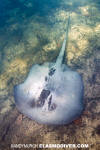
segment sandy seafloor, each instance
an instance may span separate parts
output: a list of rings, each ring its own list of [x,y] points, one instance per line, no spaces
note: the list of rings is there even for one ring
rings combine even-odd
[[[36,143],[61,144],[69,144],[67,143],[76,144],[89,144],[89,150],[100,150],[100,4],[99,0],[55,0],[1,0],[0,3],[0,150],[10,150],[10,144],[20,144]],[[15,105],[13,94],[13,89],[14,85],[18,84],[24,81],[27,76],[31,66],[37,63],[41,64],[48,61],[55,61],[60,49],[64,38],[66,27],[67,18],[70,12],[71,17],[69,37],[68,44],[66,51],[65,62],[68,66],[77,71],[82,75],[84,83],[84,95],[85,109],[83,113],[79,119],[73,122],[68,125],[58,126],[51,126],[39,124],[23,115],[18,111]]]

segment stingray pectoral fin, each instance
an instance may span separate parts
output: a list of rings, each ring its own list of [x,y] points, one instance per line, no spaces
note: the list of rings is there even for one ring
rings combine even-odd
[[[42,90],[44,85],[45,79],[45,78],[48,73],[49,67],[48,69],[49,64],[47,63],[43,64],[45,65],[34,65],[31,69],[28,75],[28,76],[24,82],[20,84],[15,86],[14,89],[14,93],[15,101],[16,105],[21,106],[19,107],[23,106],[29,102],[33,99],[39,97],[39,96],[41,92],[41,88]]]
[[[14,95],[15,103],[18,104],[19,104],[20,94],[19,88],[18,87],[20,86],[16,85],[14,87]]]
[[[17,105],[21,105],[21,104],[25,98],[24,95],[23,91],[20,87],[20,85],[16,85],[14,88],[14,94],[15,102]]]
[[[24,84],[21,84],[19,85],[14,86],[14,93],[15,103],[19,106],[23,104],[27,99],[27,93],[26,95],[27,91],[24,90],[23,85]]]
[[[28,75],[29,78],[34,78],[38,76],[38,77],[42,75],[43,74],[44,74],[48,72],[50,63],[44,63],[43,65],[39,65],[37,64],[33,65]]]

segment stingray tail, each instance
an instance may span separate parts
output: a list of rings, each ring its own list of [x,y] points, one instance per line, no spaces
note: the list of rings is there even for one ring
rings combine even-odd
[[[70,21],[70,16],[69,14],[67,25],[66,34],[63,42],[62,47],[60,51],[58,58],[57,56],[56,65],[58,67],[60,67],[63,61],[64,54],[65,50],[68,40],[68,34]]]

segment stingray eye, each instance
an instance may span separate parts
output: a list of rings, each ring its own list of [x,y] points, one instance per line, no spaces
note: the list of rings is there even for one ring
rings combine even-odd
[[[58,106],[54,103],[53,102],[49,108],[49,111],[52,111],[56,109],[57,107]]]
[[[49,72],[49,76],[51,76],[55,73],[56,69],[55,68],[51,68]]]

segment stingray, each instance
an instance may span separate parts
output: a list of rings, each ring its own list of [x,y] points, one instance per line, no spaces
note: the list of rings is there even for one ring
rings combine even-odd
[[[63,42],[62,47],[55,63],[51,62],[47,62],[41,65],[37,64],[33,65],[28,75],[28,76],[24,82],[18,85],[15,85],[14,90],[14,96],[16,105],[19,111],[24,114],[28,117],[37,122],[43,124],[51,124],[56,125],[67,124],[78,118],[81,114],[83,110],[84,106],[83,99],[83,82],[81,77],[79,73],[71,69],[65,64],[63,64],[63,59],[66,47],[66,45],[68,37],[68,32],[70,20],[69,16],[68,21],[67,28],[65,37]]]

